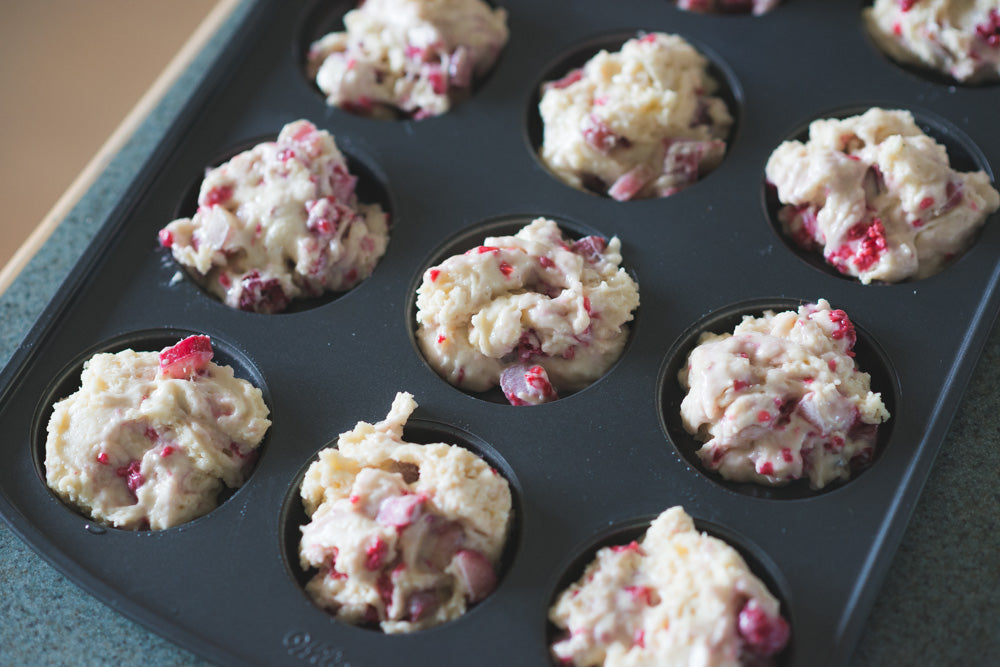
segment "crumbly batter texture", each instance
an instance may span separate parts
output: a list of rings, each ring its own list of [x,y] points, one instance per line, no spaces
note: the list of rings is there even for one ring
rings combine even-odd
[[[555,222],[539,217],[511,237],[487,237],[482,245],[426,270],[417,293],[417,340],[427,361],[440,375],[459,388],[480,393],[500,384],[513,405],[541,403],[555,398],[558,392],[579,391],[602,376],[619,357],[629,334],[627,325],[639,303],[638,286],[621,266],[620,240],[590,236],[574,241],[566,239]]]
[[[680,406],[685,429],[703,443],[697,454],[706,467],[733,481],[780,485],[802,478],[808,479],[812,488],[819,489],[836,480],[848,480],[854,470],[869,464],[874,454],[878,425],[890,417],[879,393],[870,391],[870,376],[856,368],[854,359],[855,329],[844,310],[834,310],[824,298],[814,304],[803,305],[796,311],[765,311],[762,317],[745,316],[731,334],[703,333],[679,375],[680,384],[687,392]]]
[[[330,104],[358,114],[392,118],[398,112],[419,119],[445,113],[458,101],[468,95],[475,80],[483,76],[492,68],[508,38],[505,9],[491,7],[481,0],[367,0],[344,16],[346,31],[330,33],[313,44],[308,55],[308,68]]]
[[[549,613],[549,620],[567,634],[552,646],[553,656],[562,663],[586,667],[597,665],[721,666],[764,665],[786,646],[790,633],[788,623],[780,614],[779,602],[750,570],[738,552],[723,541],[697,531],[692,520],[681,507],[671,507],[654,520],[640,542],[600,549],[580,580],[561,593]]]
[[[316,604],[351,624],[378,624],[385,633],[404,633],[424,629],[461,616],[469,606],[487,597],[497,585],[497,567],[512,521],[512,501],[507,481],[479,457],[462,447],[442,443],[418,444],[403,441],[403,427],[416,406],[411,394],[398,392],[386,419],[374,425],[360,421],[352,431],[341,434],[335,448],[324,449],[307,471],[300,493],[310,522],[301,529],[300,557],[303,570],[318,569],[305,588]]]
[[[995,81],[1000,79],[1000,3],[995,0],[875,0],[872,6],[864,10],[863,15],[870,34],[881,49],[899,63],[916,65],[939,71],[961,82]]]
[[[164,529],[190,521],[215,508],[222,487],[241,487],[256,457],[256,451],[270,424],[260,389],[234,376],[232,368],[211,363],[212,349],[208,336],[193,336],[157,353],[128,351],[95,355],[84,364],[79,391],[55,404],[48,426],[45,465],[47,485],[61,498],[95,520],[123,529]]]
[[[263,313],[281,312],[296,298],[348,290],[370,275],[387,247],[389,231],[387,215],[378,204],[359,204],[355,191],[357,178],[349,173],[347,164],[332,136],[304,119],[284,126],[275,142],[265,142],[208,171],[201,186],[197,212],[190,218],[176,219],[159,232],[160,242],[205,288],[232,308]]]
[[[677,6],[683,10],[705,13],[750,13],[757,16],[767,13],[780,4],[780,0],[676,0]]]
[[[771,155],[766,166],[766,180],[775,187],[781,207],[778,216],[785,233],[803,249],[821,252],[828,263],[844,274],[856,277],[865,285],[873,281],[895,282],[932,276],[966,250],[989,215],[1000,207],[1000,196],[984,171],[961,173],[951,168],[946,148],[922,132],[908,111],[873,108],[861,115],[842,119],[822,119],[810,124],[808,142],[784,141]]]
[[[603,194],[618,200],[669,196],[690,185],[721,162],[726,149],[725,139],[733,121],[724,101],[714,95],[718,84],[707,72],[708,61],[682,37],[663,33],[651,33],[625,41],[619,52],[600,51],[581,68],[573,70],[560,80],[543,83],[539,108],[543,124],[543,142],[539,152],[542,162],[561,180],[574,187]]]

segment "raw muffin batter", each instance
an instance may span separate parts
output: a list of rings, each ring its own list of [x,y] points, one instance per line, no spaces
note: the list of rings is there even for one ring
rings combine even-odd
[[[679,8],[689,11],[708,13],[751,13],[758,16],[770,11],[779,4],[781,0],[677,0],[676,4]]]
[[[501,385],[513,405],[540,403],[556,399],[556,393],[580,390],[602,376],[619,357],[629,334],[626,323],[633,319],[632,311],[639,306],[638,286],[621,266],[620,240],[590,236],[574,241],[566,240],[555,222],[540,217],[510,237],[487,237],[481,246],[452,257],[426,271],[417,293],[417,338],[427,362],[443,377],[461,389],[479,392]]]
[[[80,390],[55,404],[48,426],[45,466],[47,484],[63,499],[96,520],[125,529],[163,529],[187,522],[213,509],[223,484],[232,489],[242,485],[256,456],[256,450],[270,424],[261,391],[246,381],[234,377],[232,368],[211,363],[213,352],[208,336],[191,336],[158,353],[127,351],[94,355],[83,367]]]
[[[821,251],[827,262],[844,274],[857,277],[865,285],[874,280],[893,282],[933,275],[968,248],[985,219],[1000,206],[1000,197],[984,172],[959,173],[951,168],[945,148],[923,133],[908,111],[874,108],[861,115],[842,119],[817,120],[809,125],[809,142],[785,141],[771,155],[766,166],[767,181],[776,187],[778,200],[784,205],[777,214],[786,234],[804,249]]]
[[[721,162],[726,149],[725,139],[733,121],[722,99],[713,95],[718,85],[707,72],[707,60],[680,36],[658,33],[651,33],[627,41],[617,53],[601,51],[583,66],[559,80],[543,84],[539,108],[544,128],[540,159],[561,180],[574,187],[608,195],[617,200],[668,196],[690,185]]]
[[[671,507],[653,521],[641,542],[600,549],[580,580],[561,593],[548,615],[551,622],[568,634],[552,646],[553,655],[562,663],[580,666],[603,665],[765,665],[786,646],[790,632],[787,621],[779,614],[779,602],[750,570],[737,551],[719,539],[697,532],[692,520],[681,507]]]
[[[494,9],[481,0],[367,0],[343,17],[346,32],[330,33],[313,44],[308,55],[309,71],[331,104],[359,114],[393,118],[396,110],[418,119],[445,113],[458,100],[468,95],[475,79],[483,76],[491,69],[507,40],[506,13],[503,9]]]
[[[281,312],[294,298],[320,295],[326,291],[346,291],[370,275],[388,244],[388,219],[378,204],[360,204],[355,193],[356,177],[350,174],[332,135],[303,119],[284,126],[275,142],[265,142],[208,171],[200,189],[199,208],[192,218],[175,220],[159,232],[160,243],[210,291],[232,308],[263,313]]]
[[[336,447],[323,450],[307,472],[300,492],[310,522],[301,529],[300,559],[303,570],[319,569],[305,587],[316,603],[350,624],[376,623],[387,633],[413,632],[459,617],[473,604],[491,594],[497,583],[496,568],[510,528],[512,508],[510,489],[505,479],[480,458],[460,446],[444,444],[416,444],[403,441],[403,426],[417,405],[409,393],[398,393],[385,420],[373,425],[362,421],[351,431],[341,434]]]
[[[871,35],[884,52],[901,63],[919,65],[942,72],[961,82],[996,81],[1000,76],[1000,2],[996,0],[875,0],[873,6],[864,10],[864,18]]]
[[[704,465],[730,480],[776,486],[801,478],[809,479],[811,487],[818,490],[835,480],[848,480],[853,470],[872,461],[877,437],[877,425],[890,418],[879,393],[870,391],[870,375],[855,368],[853,347],[856,340],[855,328],[844,310],[833,310],[824,298],[813,304],[805,304],[796,311],[766,312],[760,317],[746,316],[731,334],[703,333],[678,378],[687,393],[680,405],[684,428],[705,444],[697,452]]]

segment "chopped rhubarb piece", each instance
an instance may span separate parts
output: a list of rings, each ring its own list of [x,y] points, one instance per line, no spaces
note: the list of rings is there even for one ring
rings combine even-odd
[[[618,553],[633,552],[642,555],[646,555],[637,541],[634,540],[625,545],[616,545],[611,547],[612,553]]]
[[[607,153],[617,148],[627,148],[632,144],[627,138],[613,131],[607,123],[592,113],[582,127],[582,133],[587,144],[599,152]]]
[[[109,464],[109,458],[106,452],[101,452],[95,457],[99,464],[105,465]]]
[[[198,374],[206,368],[213,357],[213,352],[210,337],[202,335],[194,335],[187,337],[171,347],[166,348],[159,353],[159,365],[162,372],[167,377],[177,379],[188,379]]]
[[[469,603],[474,603],[483,599],[495,589],[497,584],[497,576],[492,564],[486,556],[475,550],[464,549],[457,552],[452,561],[459,579],[464,586]]]
[[[651,179],[651,174],[645,165],[639,165],[619,177],[608,189],[607,194],[613,199],[617,201],[627,201],[632,199],[648,184]]]
[[[287,307],[289,300],[277,278],[261,279],[259,272],[255,269],[244,276],[240,282],[240,292],[238,304],[241,310],[262,313],[273,313],[282,311]]]
[[[161,457],[165,458],[173,454],[176,450],[176,448],[170,445],[165,445],[162,449],[160,453]]]
[[[141,461],[137,460],[133,460],[126,466],[119,467],[116,471],[116,475],[124,479],[131,494],[136,497],[138,488],[144,484],[146,480],[141,473]]]
[[[414,592],[407,600],[407,613],[411,621],[415,622],[434,614],[440,606],[441,600],[440,596],[436,590],[431,589]]]
[[[921,210],[925,210],[933,206],[935,201],[933,197],[929,196],[925,196],[919,203],[919,207]]]
[[[434,282],[437,280],[441,273],[440,269],[430,269],[428,273],[429,281]]]
[[[582,256],[592,263],[595,263],[603,258],[604,251],[606,247],[606,240],[600,236],[591,235],[582,238],[574,242],[571,247],[571,251]]]
[[[558,396],[550,381],[544,368],[538,365],[514,364],[504,369],[500,377],[500,385],[508,401],[515,406],[536,405],[556,400]]]
[[[199,204],[209,208],[223,203],[232,198],[233,192],[233,188],[230,184],[223,186],[217,186],[210,189],[203,197]]]
[[[158,238],[160,242],[163,247],[168,248],[172,247],[174,240],[172,232],[165,228],[158,231]]]
[[[739,613],[738,620],[739,632],[746,642],[750,651],[763,656],[770,656],[779,653],[787,644],[790,633],[787,621],[781,616],[769,617],[760,606],[756,599],[750,599]]]
[[[758,467],[757,472],[763,475],[772,475],[774,472],[773,463],[766,461],[761,463]]]
[[[512,266],[506,261],[502,261],[499,266],[499,269],[505,277],[510,277],[514,270]]]
[[[365,566],[369,571],[376,571],[380,569],[385,562],[386,556],[388,552],[388,545],[380,537],[376,537],[367,547],[365,553],[366,553]]]
[[[418,519],[424,506],[425,498],[422,494],[407,494],[405,495],[389,496],[383,500],[379,506],[376,521],[381,524],[398,528],[403,528],[411,524]]]
[[[545,88],[563,89],[581,80],[583,76],[582,68],[578,68],[571,71],[561,79],[546,83]]]

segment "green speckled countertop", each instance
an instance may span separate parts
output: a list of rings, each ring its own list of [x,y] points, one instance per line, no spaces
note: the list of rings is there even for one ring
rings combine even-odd
[[[1000,330],[994,327],[884,583],[851,664],[862,665],[1000,665],[1000,491],[996,485],[1000,466]],[[0,522],[0,665],[54,664],[183,665],[204,663],[200,659],[128,619],[68,581]],[[200,53],[0,299],[0,363],[6,364],[116,202],[122,197],[195,88],[252,3],[243,2],[221,27],[219,36]]]

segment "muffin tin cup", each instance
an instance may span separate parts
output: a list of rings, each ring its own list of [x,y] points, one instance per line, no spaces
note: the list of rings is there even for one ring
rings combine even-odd
[[[880,55],[865,35],[857,4],[788,0],[767,16],[712,16],[681,11],[668,1],[505,1],[511,38],[496,67],[471,96],[441,118],[382,122],[329,108],[301,72],[303,22],[316,8],[310,2],[257,3],[130,192],[116,208],[0,378],[0,427],[11,436],[0,442],[0,513],[18,534],[62,572],[110,605],[181,645],[219,663],[311,664],[548,664],[546,614],[557,584],[578,556],[614,528],[680,504],[706,528],[759,556],[788,604],[793,632],[787,665],[845,664],[850,657],[1000,305],[1000,216],[993,214],[969,251],[940,274],[907,284],[868,286],[815,270],[782,241],[768,217],[762,180],[765,161],[777,145],[832,109],[904,108],[960,131],[961,141],[990,174],[1000,158],[994,115],[1000,99],[997,87],[955,87],[915,78]],[[413,419],[472,435],[506,466],[517,500],[517,540],[497,591],[458,620],[408,636],[389,636],[340,623],[314,606],[302,592],[289,539],[297,481],[319,449],[359,422],[383,419],[397,390],[412,392],[420,406]],[[167,531],[124,531],[99,527],[55,498],[40,475],[39,430],[66,377],[88,354],[134,340],[135,332],[208,334],[265,389],[273,423],[257,466],[243,487],[207,516]],[[735,309],[816,301],[821,297],[850,315],[878,361],[892,412],[878,460],[857,478],[827,492],[792,498],[755,497],[724,487],[697,467],[674,441],[664,411],[670,374],[692,331]],[[422,272],[455,242],[496,222],[538,216],[621,239],[623,264],[638,281],[641,301],[626,351],[610,372],[592,386],[547,405],[517,408],[471,396],[445,383],[425,363],[413,340],[413,294]],[[228,310],[187,279],[157,241],[157,231],[172,220],[192,184],[221,155],[300,117],[332,132],[341,150],[364,165],[389,197],[393,215],[388,249],[370,278],[333,300],[281,316]],[[723,162],[703,181],[668,198],[621,203],[569,188],[550,176],[535,156],[529,119],[531,101],[551,65],[596,37],[641,31],[675,32],[710,50],[734,91],[739,122]]]

